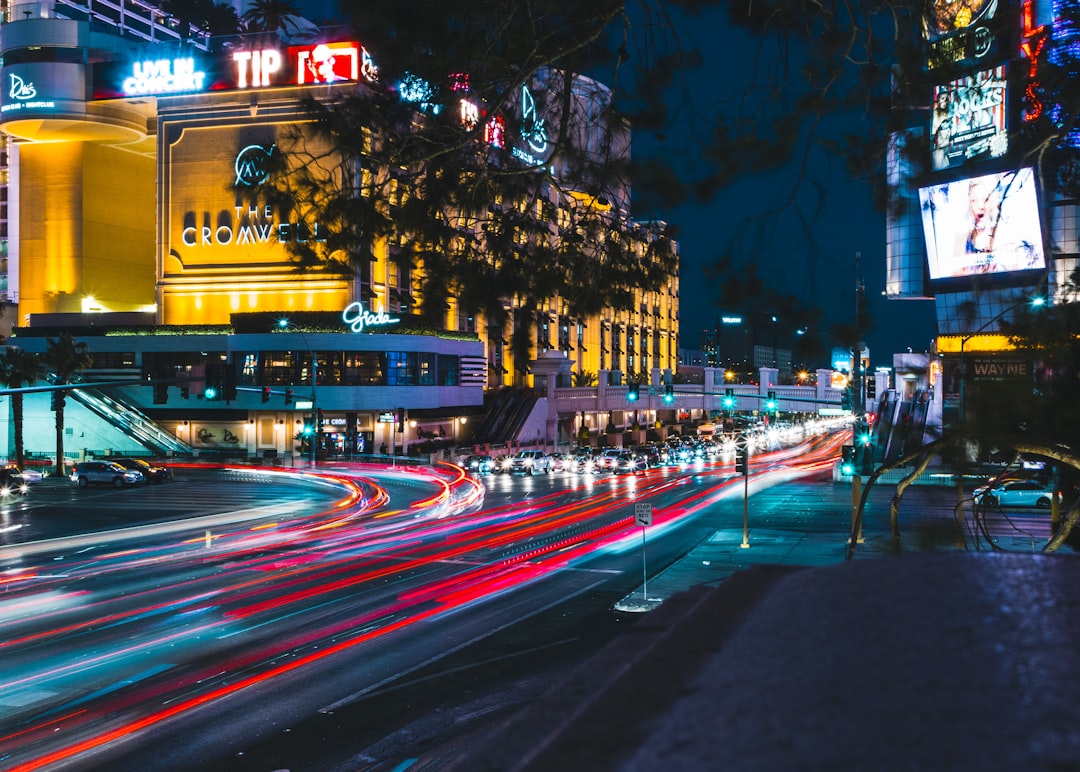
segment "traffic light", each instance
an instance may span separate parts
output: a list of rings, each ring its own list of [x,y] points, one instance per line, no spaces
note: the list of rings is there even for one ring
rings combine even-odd
[[[866,398],[873,401],[876,397],[876,377],[871,376],[866,379]]]
[[[271,387],[265,386],[261,388],[261,400],[264,404],[269,402],[271,395]]]
[[[854,442],[859,447],[869,447],[872,443],[872,436],[869,424],[863,421],[856,421],[854,428]]]
[[[845,445],[842,447],[841,474],[849,476],[855,473],[854,454],[854,447],[850,445]]]
[[[749,471],[749,449],[747,445],[743,443],[739,443],[736,447],[736,462],[735,467],[737,473],[747,475]]]
[[[60,396],[61,392],[59,390],[55,390],[50,393],[50,409],[54,412],[59,411],[60,400]]]
[[[635,383],[629,383],[627,391],[627,401],[633,402],[638,400],[639,396],[639,384]]]
[[[293,388],[286,388],[284,391],[284,404],[289,405],[293,403]]]
[[[189,385],[185,384],[179,387],[179,393],[181,398],[185,399],[189,399],[190,395],[190,389]]]
[[[665,385],[663,400],[664,402],[670,404],[674,402],[675,397],[673,384],[669,383]]]
[[[323,410],[320,408],[316,410],[316,420],[315,424],[316,432],[320,430],[324,423],[324,417]]]
[[[224,374],[221,362],[208,362],[205,366],[205,375],[204,398],[209,401],[219,400],[223,398],[223,385]]]
[[[397,432],[404,432],[405,424],[405,409],[400,407],[396,408],[397,428]]]
[[[725,410],[730,410],[734,409],[736,402],[733,388],[727,388],[725,391],[725,395],[722,403]]]
[[[767,398],[765,406],[766,410],[770,412],[776,411],[778,407],[776,397],[776,393],[773,389],[767,392]]]
[[[853,405],[853,400],[852,387],[850,384],[842,390],[841,397],[841,408],[844,410],[851,410]]]
[[[167,404],[168,400],[168,385],[163,383],[153,383],[153,404]]]
[[[310,436],[314,433],[313,422],[313,417],[310,415],[306,415],[304,419],[304,424],[302,432],[303,436]]]

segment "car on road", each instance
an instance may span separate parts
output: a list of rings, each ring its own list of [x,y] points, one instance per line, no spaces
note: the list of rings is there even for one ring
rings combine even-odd
[[[128,469],[111,461],[90,461],[76,463],[70,477],[71,481],[80,487],[86,487],[92,484],[106,484],[118,488],[122,488],[128,485],[135,485],[143,481],[144,477],[141,471]]]
[[[989,485],[978,487],[973,493],[973,499],[976,503],[989,506],[1012,507],[1029,507],[1050,508],[1054,494],[1051,488],[1045,484],[1036,480],[1024,479],[1014,479],[1000,482],[993,486]]]
[[[27,485],[31,485],[40,482],[43,478],[43,474],[40,470],[26,469],[21,469],[15,464],[8,464],[0,468],[0,478],[6,481],[10,478],[15,481]]]
[[[514,473],[520,473],[532,475],[540,473],[550,474],[551,470],[551,461],[547,454],[539,450],[522,450],[511,457],[511,466],[510,471]]]
[[[29,490],[29,483],[25,481],[20,471],[16,465],[13,464],[0,467],[0,496],[7,496],[15,494],[26,494]]]
[[[494,471],[495,461],[490,455],[480,454],[476,454],[467,456],[462,464],[466,471],[475,475],[480,475],[489,474]]]
[[[630,451],[624,451],[615,457],[611,470],[615,474],[644,472],[647,468],[647,463],[645,458]]]
[[[154,464],[140,458],[118,457],[114,457],[109,460],[127,469],[141,472],[145,480],[152,482],[159,483],[169,479],[170,474],[168,468],[159,464]]]

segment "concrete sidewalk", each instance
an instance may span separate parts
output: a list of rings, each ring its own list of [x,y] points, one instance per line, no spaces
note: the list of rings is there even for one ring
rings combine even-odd
[[[854,561],[844,562],[847,534],[839,527],[799,533],[760,513],[765,524],[750,530],[750,549],[742,549],[742,528],[716,530],[682,560],[648,581],[649,597],[666,599],[628,631],[458,758],[454,770],[737,770],[1080,769],[1080,736],[1073,711],[1079,702],[1080,561],[1069,547],[1053,557],[1032,553],[1033,533],[1019,538],[1023,552],[965,552],[947,494],[939,507],[903,518],[899,555],[888,533],[888,486],[872,509]],[[822,488],[821,496],[846,493]]]

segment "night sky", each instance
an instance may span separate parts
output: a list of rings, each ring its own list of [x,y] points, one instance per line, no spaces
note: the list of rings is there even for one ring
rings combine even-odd
[[[861,272],[874,326],[863,335],[870,348],[872,366],[891,365],[893,352],[928,351],[935,335],[933,301],[885,300],[885,213],[873,210],[869,182],[851,180],[837,158],[828,158],[823,151],[812,157],[812,170],[827,192],[821,208],[807,186],[798,198],[802,211],[813,217],[812,230],[818,249],[811,249],[792,213],[771,222],[761,237],[743,238],[732,252],[738,263],[756,262],[759,276],[770,278],[776,290],[798,296],[807,306],[823,309],[822,331],[830,332],[834,323],[852,323],[855,309],[856,253],[861,253]],[[659,214],[662,219],[678,227],[682,262],[681,284],[681,346],[699,348],[701,332],[727,311],[716,305],[716,287],[703,279],[702,269],[729,248],[729,241],[745,223],[781,205],[789,196],[797,173],[794,168],[746,179],[720,193],[712,204],[686,205]],[[753,51],[744,31],[731,29],[722,11],[713,11],[690,22],[680,31],[692,39],[704,56],[701,70],[686,74],[690,97],[699,114],[683,113],[683,122],[661,141],[639,132],[635,135],[634,154],[679,153],[693,144],[679,131],[704,132],[707,125],[700,114],[735,109],[742,89],[752,76]],[[692,169],[696,159],[688,156],[683,163]]]
[[[891,365],[893,352],[928,351],[935,333],[933,301],[887,301],[883,296],[885,272],[885,215],[872,209],[868,183],[850,180],[836,161],[820,156],[814,163],[819,178],[826,181],[827,198],[812,227],[820,250],[808,250],[805,237],[794,224],[770,227],[765,241],[744,243],[734,254],[742,261],[758,261],[759,275],[773,279],[777,290],[798,295],[806,305],[823,308],[822,330],[829,331],[834,322],[850,323],[854,314],[856,277],[855,254],[861,253],[862,276],[875,326],[864,336],[870,348],[872,366]],[[722,253],[742,222],[770,210],[789,195],[793,171],[751,178],[721,193],[709,204],[690,204],[659,212],[633,212],[636,219],[662,219],[678,228],[681,258],[681,345],[685,348],[700,348],[701,333],[726,311],[715,303],[716,288],[704,279],[704,269]],[[632,150],[636,157],[650,153],[683,154],[682,164],[694,168],[692,143],[684,142],[685,132],[706,132],[708,110],[727,109],[729,97],[750,77],[751,58],[744,32],[730,29],[720,10],[690,21],[680,32],[700,48],[704,58],[703,69],[686,74],[695,114],[683,112],[662,139],[636,131]],[[301,4],[313,19],[336,17],[336,0],[304,0]],[[804,210],[814,211],[817,204],[803,197]],[[377,57],[378,43],[366,40]]]

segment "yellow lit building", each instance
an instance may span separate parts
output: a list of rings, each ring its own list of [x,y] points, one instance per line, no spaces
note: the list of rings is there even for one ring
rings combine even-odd
[[[332,41],[340,84],[319,83],[311,65],[318,57],[317,47],[268,44],[210,54],[205,37],[179,38],[148,5],[136,2],[108,11],[116,26],[110,30],[88,22],[74,6],[42,4],[40,12],[10,15],[0,35],[4,89],[0,98],[0,130],[10,137],[9,294],[17,304],[22,325],[43,314],[152,311],[159,325],[227,324],[234,313],[259,312],[341,311],[359,299],[368,308],[404,316],[415,308],[423,265],[408,269],[393,259],[394,244],[380,243],[371,267],[350,278],[316,270],[298,271],[285,243],[320,236],[288,211],[279,211],[260,196],[267,160],[288,133],[308,120],[301,107],[302,97],[334,88],[363,88],[375,73],[369,53],[356,42]],[[530,360],[552,350],[564,351],[576,372],[675,370],[678,344],[678,275],[658,292],[639,292],[631,305],[584,319],[570,318],[564,301],[553,297],[540,312]],[[506,341],[508,331],[489,329],[483,317],[471,318],[451,298],[444,329],[477,334],[486,347],[487,386],[530,385],[527,362],[515,362]],[[644,261],[648,243],[662,231],[662,224],[640,225],[621,215],[615,238],[629,239]],[[554,233],[562,210],[599,205],[593,195],[549,193],[550,207],[535,212],[538,218],[554,216]],[[628,213],[630,192],[614,206]],[[607,91],[584,78],[595,94]]]

